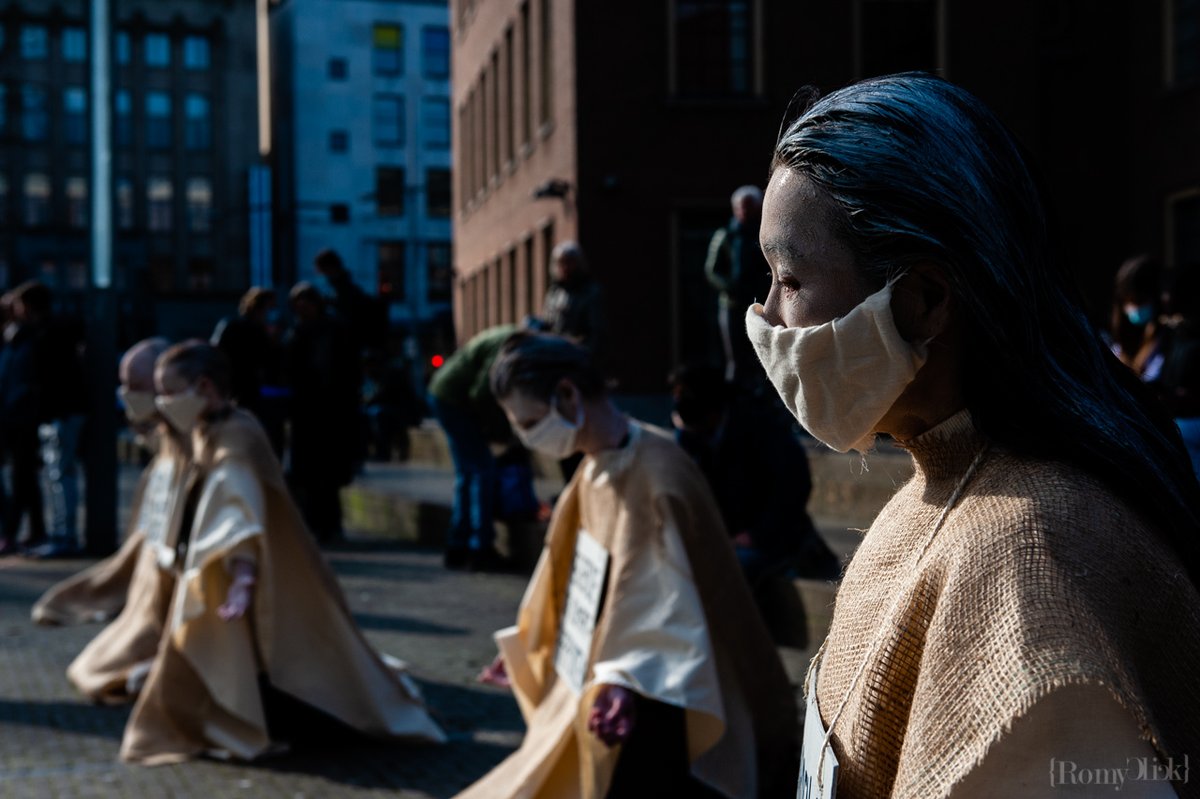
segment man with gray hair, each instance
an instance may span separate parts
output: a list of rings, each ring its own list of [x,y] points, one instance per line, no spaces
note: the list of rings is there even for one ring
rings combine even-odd
[[[761,371],[742,324],[745,309],[754,302],[765,300],[770,287],[770,271],[759,247],[759,230],[763,194],[757,186],[743,185],[731,195],[732,217],[728,224],[718,229],[711,238],[705,268],[708,281],[719,293],[718,323],[721,334],[725,359],[725,379],[748,387]]]
[[[599,363],[603,357],[604,325],[600,288],[591,276],[583,249],[576,241],[568,240],[556,244],[551,255],[551,274],[553,281],[545,296],[542,318],[549,332],[564,336],[587,349]]]

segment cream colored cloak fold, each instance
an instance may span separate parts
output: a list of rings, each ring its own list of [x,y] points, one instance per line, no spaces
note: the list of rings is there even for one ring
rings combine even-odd
[[[339,585],[302,522],[284,484],[280,466],[257,422],[243,411],[234,411],[229,417],[200,428],[193,438],[196,500],[185,563],[172,599],[169,623],[147,681],[127,725],[121,751],[122,760],[150,765],[184,760],[206,752],[248,759],[264,754],[270,745],[258,677],[263,672],[275,687],[365,733],[424,741],[444,742],[444,734],[427,713],[408,679],[392,670],[368,644],[352,618]],[[241,619],[225,622],[216,615],[231,582],[227,561],[234,555],[256,561],[258,579],[251,611]]]
[[[797,711],[787,678],[744,582],[714,500],[695,465],[661,432],[632,423],[627,446],[587,458],[558,502],[539,564],[522,601],[516,627],[496,635],[528,731],[519,750],[461,795],[460,799],[604,797],[621,750],[608,749],[586,729],[587,717],[601,683],[621,684],[645,697],[685,709],[687,745],[694,776],[730,797],[754,797],[771,785],[794,784]],[[597,539],[610,555],[605,597],[595,629],[589,674],[580,697],[556,674],[554,664],[559,621],[580,529]]]
[[[36,602],[31,613],[32,620],[38,624],[61,625],[106,621],[120,614],[131,592],[131,586],[137,567],[141,547],[147,532],[147,524],[154,525],[149,537],[163,542],[171,534],[161,526],[162,517],[146,507],[147,502],[161,502],[161,496],[147,496],[147,489],[154,476],[166,467],[171,470],[173,487],[177,488],[186,467],[185,449],[169,433],[158,437],[159,451],[143,471],[133,496],[133,512],[124,542],[118,552],[51,587]]]

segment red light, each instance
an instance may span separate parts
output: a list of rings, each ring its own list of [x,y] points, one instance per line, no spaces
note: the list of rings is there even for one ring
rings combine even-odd
[[[431,359],[431,365],[436,369],[442,367],[444,363],[444,358],[440,355],[434,355]]]

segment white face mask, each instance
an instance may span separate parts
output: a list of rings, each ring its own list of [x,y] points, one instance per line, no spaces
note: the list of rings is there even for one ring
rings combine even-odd
[[[767,374],[789,410],[814,437],[841,453],[854,449],[864,453],[874,445],[874,429],[917,374],[927,357],[927,345],[906,342],[898,332],[891,311],[891,282],[842,317],[823,324],[800,328],[773,327],[762,317],[763,305],[754,303],[747,311],[746,322],[748,335]]]
[[[529,429],[514,428],[517,436],[526,448],[540,452],[548,456],[561,460],[577,452],[576,441],[584,420],[584,411],[581,403],[574,425],[567,421],[552,403],[549,412],[537,423]]]
[[[146,424],[152,421],[157,415],[157,408],[154,393],[150,392],[128,390],[125,386],[121,386],[118,391],[127,419],[135,425]]]
[[[194,429],[207,405],[207,400],[195,393],[194,389],[190,388],[185,392],[171,396],[157,396],[155,402],[158,410],[171,426],[176,429],[179,433],[188,434]]]

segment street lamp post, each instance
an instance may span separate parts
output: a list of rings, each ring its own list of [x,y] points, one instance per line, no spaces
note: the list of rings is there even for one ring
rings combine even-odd
[[[113,376],[116,365],[116,300],[113,279],[112,154],[111,145],[111,48],[110,0],[91,0],[90,36],[91,78],[91,248],[90,298],[87,314],[87,357],[86,362],[91,411],[86,467],[86,548],[90,554],[101,556],[115,551],[117,544],[116,504],[117,490],[116,426]]]

